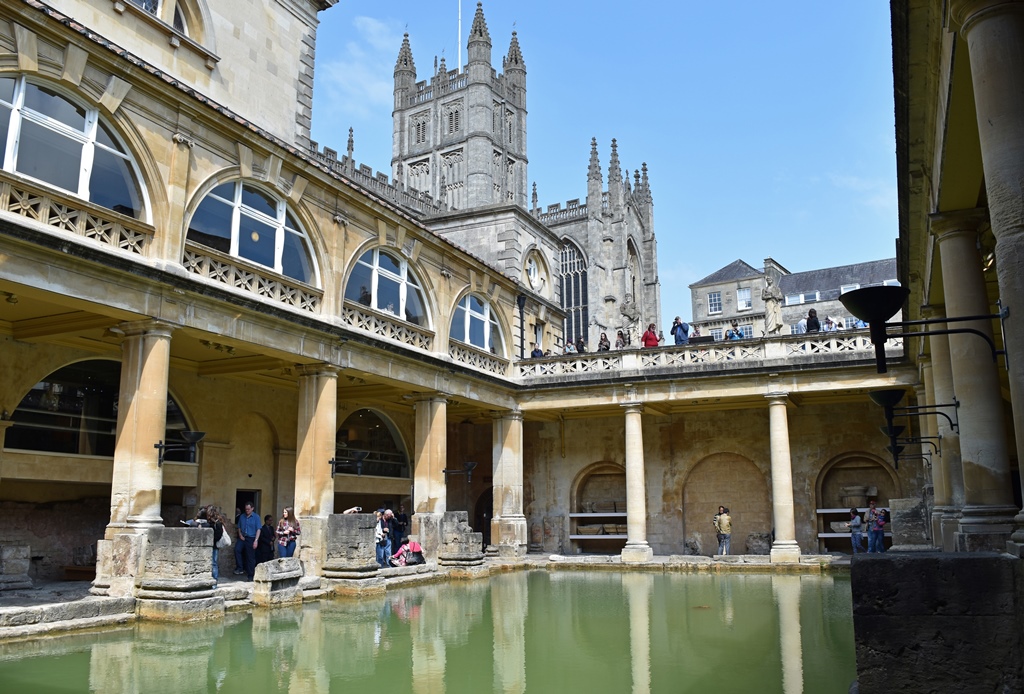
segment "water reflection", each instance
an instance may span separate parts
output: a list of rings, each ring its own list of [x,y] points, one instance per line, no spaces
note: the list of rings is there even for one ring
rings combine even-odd
[[[846,692],[855,675],[849,582],[813,576],[679,575],[635,573],[515,572],[480,581],[394,590],[382,596],[308,604],[289,609],[229,614],[224,621],[183,625],[146,623],[113,630],[0,645],[0,680],[10,692],[18,686],[74,692],[308,692],[316,694],[365,688],[392,693],[457,694],[491,691],[515,694],[560,690],[643,694],[668,691]],[[803,658],[804,642],[814,647],[814,657]]]

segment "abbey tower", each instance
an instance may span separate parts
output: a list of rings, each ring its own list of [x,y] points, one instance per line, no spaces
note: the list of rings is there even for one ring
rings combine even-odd
[[[634,346],[647,323],[661,323],[656,243],[653,226],[653,202],[646,164],[631,173],[620,164],[616,141],[612,141],[605,189],[596,139],[591,142],[586,199],[539,208],[535,188],[528,207],[526,69],[517,34],[513,32],[500,74],[492,66],[492,45],[482,6],[478,3],[468,38],[468,60],[463,69],[448,69],[445,60],[435,61],[431,79],[418,81],[409,34],[404,35],[394,70],[392,179],[405,189],[429,196],[448,210],[424,220],[437,233],[467,249],[564,311],[564,324],[555,331],[536,324],[529,327],[527,342],[539,341],[547,348],[558,348],[564,340],[583,338],[594,351],[602,331],[613,341],[618,330],[626,332]]]

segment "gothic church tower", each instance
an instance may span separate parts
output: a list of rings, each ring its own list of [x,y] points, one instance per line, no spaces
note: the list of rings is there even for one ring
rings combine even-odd
[[[503,63],[503,74],[497,74],[491,63],[492,46],[481,4],[478,2],[468,41],[468,61],[464,70],[448,70],[444,59],[436,63],[431,79],[418,82],[409,37],[405,35],[394,71],[394,98],[392,176],[407,188],[423,192],[455,209],[464,210],[494,204],[513,204],[525,209],[527,204],[526,111],[526,70],[515,31]]]

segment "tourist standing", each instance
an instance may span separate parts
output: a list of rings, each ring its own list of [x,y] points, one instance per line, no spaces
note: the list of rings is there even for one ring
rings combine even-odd
[[[720,507],[720,513],[715,516],[715,524],[719,540],[718,555],[728,555],[730,551],[732,527],[732,520],[727,507]]]
[[[821,328],[820,322],[817,316],[816,309],[809,309],[807,317],[805,319],[806,333],[815,333],[820,332]]]
[[[534,343],[533,348],[531,352],[531,358],[541,358],[545,355],[541,348],[539,343]]]
[[[399,512],[395,517],[394,527],[395,529],[395,537],[392,539],[393,547],[396,542],[400,544],[402,539],[408,536],[409,520],[409,516],[405,512],[404,505],[400,504],[399,507]]]
[[[686,322],[682,321],[680,316],[676,316],[669,333],[674,336],[675,345],[683,345],[688,344],[689,338],[689,326]]]
[[[219,545],[226,530],[224,526],[224,520],[219,507],[212,505],[207,507],[207,520],[214,531],[213,540],[212,563],[212,574],[215,588],[219,580]]]
[[[243,575],[245,572],[245,567],[243,551],[244,538],[239,529],[243,512],[240,508],[236,507],[234,517],[234,523],[236,531],[236,539],[234,547],[235,568],[233,572],[234,575]]]
[[[606,351],[610,351],[611,345],[606,333],[602,332],[600,336],[598,345],[597,350],[599,352]]]
[[[852,554],[863,552],[862,537],[863,522],[856,508],[850,508],[851,519],[847,524],[851,531]]]
[[[268,514],[264,516],[264,521],[259,533],[258,544],[255,560],[256,565],[272,560],[274,557],[274,539],[275,535],[272,515]]]
[[[641,340],[642,347],[649,348],[658,347],[660,342],[655,323],[650,323],[648,329],[643,334]]]
[[[250,581],[254,579],[254,575],[256,563],[256,551],[261,528],[259,517],[253,513],[253,506],[251,502],[245,504],[245,512],[239,517],[238,528],[238,534],[242,545],[245,574]]]
[[[627,341],[622,330],[617,331],[617,335],[615,343],[615,350],[623,349],[627,345]]]
[[[279,548],[278,552],[280,558],[288,558],[294,556],[297,540],[301,532],[299,521],[295,516],[292,508],[288,507],[283,510],[281,519],[279,520],[276,531],[276,535]]]
[[[868,533],[868,553],[877,553],[884,552],[884,531],[885,519],[884,512],[876,508],[876,501],[870,501],[868,509],[864,517],[864,525],[866,525]]]
[[[384,516],[384,509],[378,509],[375,513],[375,535],[376,557],[378,565],[382,568],[386,568],[388,563],[390,544],[388,535],[390,530]]]

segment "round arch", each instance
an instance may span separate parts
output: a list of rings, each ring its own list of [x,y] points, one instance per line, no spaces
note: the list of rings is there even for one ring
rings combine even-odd
[[[407,444],[398,428],[387,414],[374,408],[360,408],[350,413],[338,426],[335,446],[336,456],[340,461],[352,457],[355,468],[350,471],[342,470],[340,474],[356,474],[404,479],[412,479],[412,471]],[[358,463],[353,459],[364,453]]]
[[[500,305],[493,301],[485,295],[479,292],[471,290],[467,284],[456,296],[455,301],[451,304],[448,315],[447,335],[451,339],[451,332],[454,320],[461,303],[470,295],[488,307],[488,319],[493,319],[498,329],[501,342],[501,351],[492,353],[503,359],[509,359],[513,350],[512,340],[513,336],[511,325],[505,311],[500,309]],[[458,341],[470,345],[478,349],[484,349],[484,347],[470,343],[467,339]]]
[[[410,259],[402,249],[388,244],[380,245],[375,238],[370,238],[357,246],[347,261],[343,269],[342,296],[344,302],[349,285],[360,266],[361,262],[368,251],[379,250],[398,257],[406,266],[406,273],[412,275],[415,284],[419,289],[419,299],[424,308],[425,316],[424,324],[418,327],[440,333],[440,329],[437,324],[438,307],[434,299],[438,294],[429,274],[423,271],[419,264]],[[366,304],[363,300],[357,302]]]
[[[625,512],[626,493],[625,466],[611,461],[599,461],[589,465],[578,472],[572,481],[570,490],[571,512],[589,513],[612,512]]]
[[[823,465],[815,481],[815,490],[816,506],[820,508],[843,508],[841,488],[851,486],[875,487],[877,491],[876,500],[880,506],[887,506],[890,499],[903,497],[902,484],[894,468],[882,458],[864,451],[852,451],[837,455]]]
[[[735,452],[720,452],[706,456],[693,467],[682,481],[683,535],[685,543],[695,543],[703,555],[711,556],[717,552],[717,540],[712,521],[720,505],[729,508],[733,523],[733,553],[744,554],[749,534],[770,533],[772,529],[772,511],[770,490],[766,473],[747,457]]]

